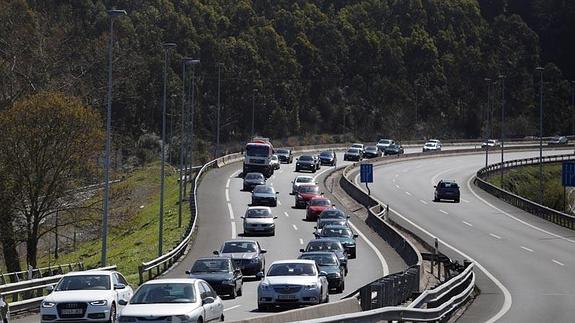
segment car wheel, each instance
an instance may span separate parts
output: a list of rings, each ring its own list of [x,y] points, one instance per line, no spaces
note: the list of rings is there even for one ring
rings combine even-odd
[[[116,307],[114,303],[113,303],[110,309],[110,317],[108,322],[112,323],[116,323],[117,322],[117,318]]]
[[[326,295],[325,299],[325,303],[329,303],[329,292],[327,292]]]
[[[315,173],[317,169],[313,169],[312,172]]]
[[[343,292],[345,288],[345,281],[346,280],[342,279],[342,282],[340,286],[339,292],[342,293],[343,293]]]
[[[220,317],[220,321],[223,322],[225,320],[224,315],[223,313]]]
[[[197,319],[197,323],[203,323],[203,319],[201,316]]]
[[[232,289],[232,290],[230,294],[230,298],[233,299],[235,299],[237,296],[237,292],[235,287],[233,288]]]
[[[299,168],[297,166],[295,169],[295,172],[299,172]]]
[[[351,254],[350,258],[351,258],[355,259],[356,257],[356,250],[354,249]]]
[[[454,200],[456,202],[454,203],[459,203],[460,201],[460,199],[458,198]]]
[[[271,236],[275,236],[275,228],[272,232],[271,230]]]
[[[269,305],[261,304],[258,303],[258,311],[261,312],[265,312],[269,311],[270,307]]]

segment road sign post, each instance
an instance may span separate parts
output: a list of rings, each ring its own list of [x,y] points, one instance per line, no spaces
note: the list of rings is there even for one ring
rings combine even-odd
[[[371,195],[370,189],[368,185],[368,183],[373,183],[373,164],[361,164],[360,167],[360,182],[365,183],[368,191],[368,194]]]
[[[564,161],[562,165],[562,185],[564,188],[564,212],[568,211],[567,210],[566,191],[566,187],[575,187],[575,161]]]

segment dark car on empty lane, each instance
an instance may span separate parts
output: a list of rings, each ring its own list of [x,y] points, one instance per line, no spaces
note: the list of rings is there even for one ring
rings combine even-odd
[[[232,299],[242,295],[243,276],[240,268],[231,258],[223,257],[203,257],[196,260],[190,271],[186,271],[190,278],[202,279],[209,283],[214,290],[220,295],[229,295]]]
[[[434,198],[434,202],[438,202],[443,199],[454,200],[457,204],[460,200],[460,192],[458,184],[452,180],[441,180],[438,184],[433,187],[435,187]]]

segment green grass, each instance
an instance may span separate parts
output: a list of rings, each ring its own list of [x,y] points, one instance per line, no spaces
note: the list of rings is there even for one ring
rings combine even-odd
[[[160,165],[156,163],[134,171],[121,182],[112,186],[110,203],[111,207],[107,257],[109,265],[117,265],[119,271],[123,273],[131,284],[136,284],[138,280],[138,266],[143,262],[148,261],[158,256],[159,209],[160,191]],[[189,203],[185,202],[182,206],[182,226],[178,229],[178,207],[177,202],[179,193],[178,174],[173,169],[166,167],[164,202],[164,237],[163,252],[166,253],[178,244],[190,221]],[[76,250],[66,253],[61,253],[57,263],[63,264],[82,261],[85,267],[98,267],[101,257],[101,240],[99,237],[93,240],[77,243]],[[43,256],[38,262],[40,266],[48,265],[48,256]],[[93,197],[101,200],[101,195]],[[91,216],[101,216],[96,213]]]
[[[503,185],[503,189],[533,201],[538,202],[540,189],[539,182],[539,166],[524,166],[505,171]],[[559,211],[563,211],[564,200],[563,197],[563,187],[561,181],[561,163],[549,164],[543,166],[544,192],[544,205]],[[490,183],[501,188],[501,182],[499,173],[494,173],[492,177],[488,179]]]

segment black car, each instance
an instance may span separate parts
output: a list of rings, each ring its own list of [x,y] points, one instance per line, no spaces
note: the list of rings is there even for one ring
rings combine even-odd
[[[344,161],[361,161],[363,154],[362,150],[358,148],[349,148],[344,154]]]
[[[202,279],[209,283],[214,290],[220,295],[229,295],[232,299],[242,295],[243,276],[240,268],[231,258],[223,257],[202,257],[195,261],[190,271],[186,271],[190,278]]]
[[[335,208],[331,208],[323,210],[318,217],[318,220],[325,219],[341,219],[346,220],[350,218],[350,216],[346,215],[343,211],[334,207]]]
[[[458,184],[452,180],[440,180],[440,182],[435,186],[434,201],[438,202],[443,199],[454,200],[457,204],[460,200],[460,192]]]
[[[548,145],[567,145],[568,143],[568,138],[564,136],[556,136],[549,140]]]
[[[381,157],[382,155],[381,151],[375,146],[366,146],[363,153],[363,157],[368,158],[374,158]]]
[[[322,219],[318,219],[317,222],[316,226],[313,228],[317,230],[313,233],[316,235],[320,235],[322,230],[324,226],[329,225],[343,225],[347,226],[349,221],[345,218],[324,218]]]
[[[328,287],[330,290],[334,290],[339,293],[343,292],[345,285],[345,269],[340,263],[337,257],[333,252],[327,251],[321,251],[317,252],[305,252],[300,255],[297,259],[305,259],[314,260],[318,266],[320,270],[327,273]]]
[[[335,152],[333,151],[324,151],[319,154],[320,163],[321,165],[325,165],[336,166],[337,162],[337,158]]]
[[[384,148],[384,155],[397,155],[404,154],[404,149],[401,145],[396,143],[397,144],[392,144]]]
[[[315,173],[318,168],[319,163],[313,156],[309,155],[302,155],[298,159],[297,158],[295,171],[298,172],[301,170],[309,170]]]
[[[356,258],[356,239],[358,235],[353,233],[351,229],[346,225],[325,225],[320,234],[315,236],[318,238],[328,238],[340,241],[344,248],[350,259]]]
[[[345,271],[346,276],[348,272],[348,257],[346,252],[343,246],[339,241],[334,239],[323,238],[321,239],[314,239],[309,241],[305,249],[300,249],[300,252],[325,251],[333,252],[336,256],[343,267]]]
[[[293,162],[293,158],[292,151],[289,149],[277,149],[276,151],[276,155],[277,155],[280,162],[281,163],[286,163],[290,164]]]
[[[0,293],[0,323],[6,323],[9,321],[10,317],[10,313],[9,311],[8,304],[5,300],[4,298]]]
[[[243,183],[243,190],[248,191],[252,191],[255,186],[260,185],[264,185],[265,183],[265,178],[263,174],[261,173],[253,172],[255,173],[248,173],[244,176]]]
[[[265,268],[265,257],[264,255],[267,251],[261,248],[258,241],[253,240],[236,239],[225,241],[219,251],[214,251],[213,254],[231,258],[240,268],[243,275],[256,275],[259,271],[263,272]]]

